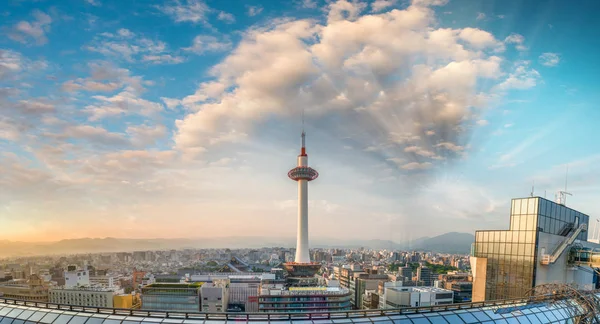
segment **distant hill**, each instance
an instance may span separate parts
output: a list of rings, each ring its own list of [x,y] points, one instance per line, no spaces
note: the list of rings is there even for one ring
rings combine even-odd
[[[197,248],[254,248],[279,246],[284,247],[292,247],[296,244],[294,238],[237,237],[236,237],[227,237],[223,238],[189,239],[134,239],[112,238],[93,238],[71,239],[45,243],[15,242],[0,239],[0,257],[63,254],[72,254],[112,252],[127,252],[139,250],[152,250]],[[327,248],[358,248],[362,247],[374,249],[419,250],[446,253],[468,253],[474,238],[473,234],[451,232],[434,237],[426,237],[400,243],[387,240],[346,240],[316,239],[311,242],[314,247]]]
[[[450,232],[434,237],[425,239],[417,245],[414,249],[420,249],[428,251],[432,251],[442,253],[469,253],[471,246],[475,239],[474,234],[466,233]]]

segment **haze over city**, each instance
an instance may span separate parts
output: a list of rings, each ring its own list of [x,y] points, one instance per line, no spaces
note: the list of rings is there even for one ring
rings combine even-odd
[[[593,217],[599,214],[600,171],[597,76],[600,68],[595,62],[599,46],[595,16],[600,6],[597,1],[579,1],[577,5],[558,1],[460,1],[456,0],[294,1],[284,5],[277,1],[126,1],[92,0],[46,1],[8,0],[1,3],[0,44],[0,240],[39,242],[88,237],[148,238],[295,237],[298,187],[286,176],[299,152],[303,111],[310,165],[320,172],[319,180],[310,184],[309,206],[311,239],[383,239],[399,242],[451,232],[473,233],[475,229],[507,228],[511,198],[529,196],[535,183],[535,194],[553,200],[555,192],[564,189],[568,164],[568,205]]]

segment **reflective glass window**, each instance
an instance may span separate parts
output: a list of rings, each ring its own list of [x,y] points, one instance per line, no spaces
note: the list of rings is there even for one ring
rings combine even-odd
[[[25,322],[22,320],[17,319],[13,320],[12,324],[22,324]]]
[[[8,317],[4,317],[0,322],[0,324],[11,324],[13,320],[13,318]]]

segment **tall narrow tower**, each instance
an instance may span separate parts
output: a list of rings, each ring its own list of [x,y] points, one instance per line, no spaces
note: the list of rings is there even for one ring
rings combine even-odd
[[[300,154],[297,159],[297,166],[288,172],[288,177],[293,180],[297,181],[298,185],[298,212],[297,243],[296,248],[295,263],[301,264],[304,263],[310,263],[308,232],[308,182],[314,180],[318,177],[318,172],[308,166],[308,157],[306,153],[305,138],[305,132],[303,131],[301,136],[302,140],[302,145]]]

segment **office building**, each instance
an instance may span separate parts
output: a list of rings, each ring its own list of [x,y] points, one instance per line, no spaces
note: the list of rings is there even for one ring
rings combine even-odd
[[[200,311],[200,291],[201,283],[186,284],[166,283],[155,283],[142,288],[141,298],[143,310],[166,310],[188,312]]]
[[[54,288],[50,289],[48,294],[50,303],[63,304],[79,306],[101,307],[108,308],[113,308],[114,306],[113,297],[121,292],[111,288],[91,287],[80,287],[66,288],[63,287],[59,288]]]
[[[78,270],[73,266],[69,266],[68,270],[64,272],[64,277],[65,281],[64,288],[71,288],[81,286],[90,286],[90,278],[88,270]]]
[[[29,277],[29,280],[20,279],[7,281],[0,284],[0,296],[6,298],[18,299],[27,301],[46,302],[48,301],[48,287],[38,275],[34,274]]]
[[[432,278],[432,272],[430,268],[421,265],[417,270],[417,280],[421,285],[426,286],[431,286],[433,285]]]
[[[575,264],[568,260],[573,248],[595,248],[599,245],[587,241],[587,227],[589,223],[589,216],[566,206],[540,197],[512,199],[510,214],[510,225],[508,230],[481,230],[476,232],[475,242],[472,247],[471,265],[473,276],[473,301],[518,298],[525,296],[534,286],[546,283],[560,283],[576,285],[581,289],[594,289],[595,271],[585,264]]]
[[[370,291],[366,291],[363,295],[363,300],[361,304],[361,309],[369,310],[374,309],[378,309],[379,307],[379,302],[380,302],[378,293],[374,290],[368,290]]]
[[[338,287],[291,287],[288,289],[282,285],[262,285],[258,298],[259,312],[309,312],[313,313],[349,310],[351,308],[350,303],[350,293],[347,289]]]
[[[201,310],[204,312],[222,312],[227,311],[228,307],[229,287],[230,283],[229,279],[217,279],[212,282],[203,284],[201,287]]]
[[[89,282],[91,286],[98,286],[108,288],[112,288],[116,286],[115,283],[115,279],[113,276],[103,275],[97,275],[93,276],[89,276]]]
[[[454,303],[466,303],[471,302],[472,298],[472,294],[473,284],[472,282],[452,282],[447,284],[444,288],[450,290],[454,292]]]
[[[399,274],[403,277],[402,281],[406,282],[407,281],[412,281],[413,277],[413,268],[407,265],[403,267],[400,267],[399,270]]]
[[[349,290],[351,294],[351,304],[354,309],[363,309],[362,303],[365,292],[369,290],[374,291],[378,289],[380,282],[384,282],[389,280],[388,275],[381,274],[359,273],[354,273],[354,280],[350,282],[350,286]]]
[[[385,298],[384,296],[385,303],[382,308],[418,307],[421,306],[432,306],[452,304],[453,302],[453,292],[450,290],[432,287],[407,287],[398,286],[394,287],[386,287],[384,292]]]

